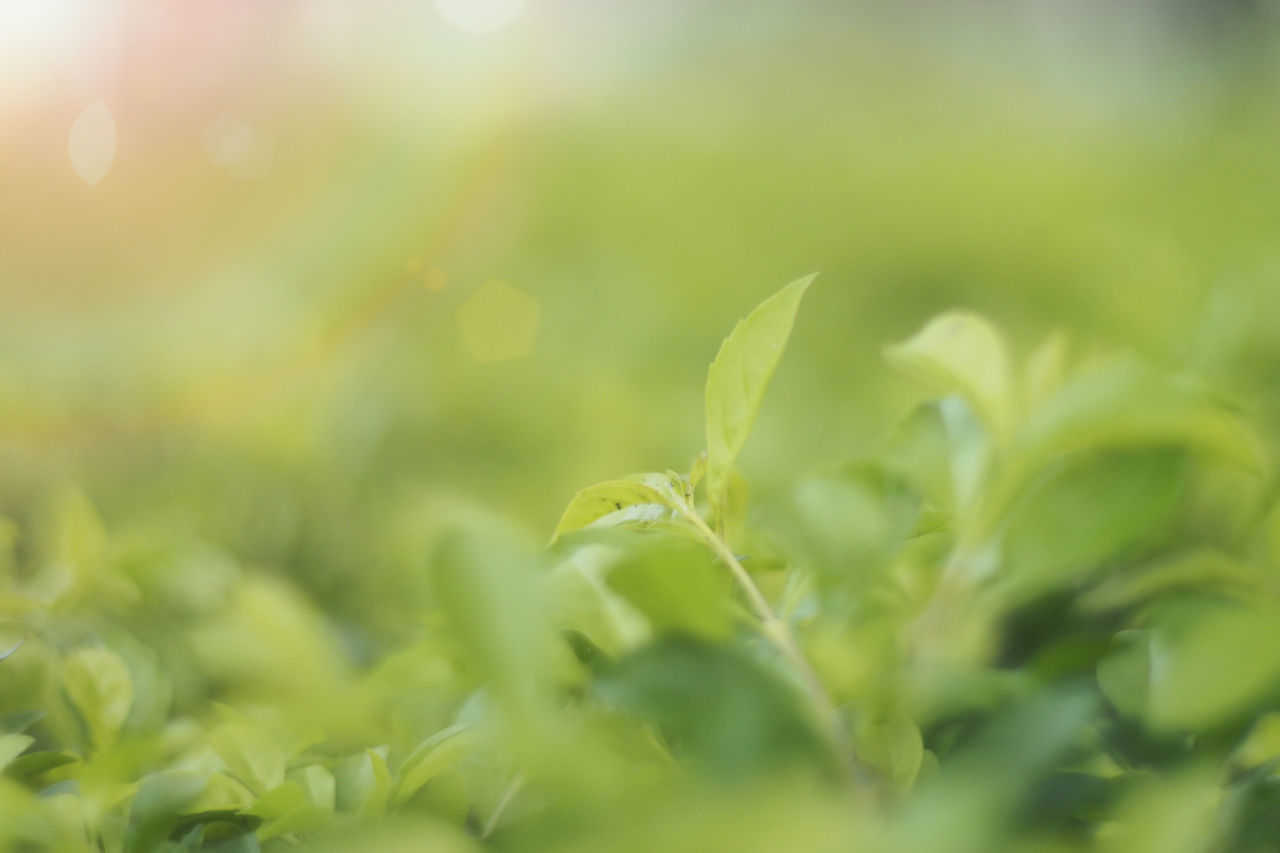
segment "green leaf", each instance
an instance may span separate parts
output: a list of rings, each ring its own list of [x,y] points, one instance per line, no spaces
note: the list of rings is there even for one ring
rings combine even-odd
[[[958,392],[966,396],[979,415],[999,438],[1007,436],[1013,425],[1015,409],[1008,349],[1004,336],[985,318],[972,312],[952,311],[935,317],[918,333],[906,341],[887,348],[884,354],[891,365],[928,382],[944,392]]]
[[[490,687],[512,726],[530,724],[544,688],[552,673],[556,641],[543,606],[545,591],[539,555],[504,525],[479,518],[461,521],[443,536],[432,561],[431,580],[436,600],[447,617],[452,635],[460,642],[476,675]]]
[[[615,564],[607,576],[608,585],[645,616],[655,632],[681,632],[711,640],[725,638],[733,628],[732,580],[702,544],[687,539],[671,536],[636,536],[637,540]]]
[[[112,743],[128,716],[133,703],[133,686],[131,676],[126,664],[115,652],[103,647],[87,647],[74,652],[65,660],[62,675],[64,689],[71,702],[86,724],[91,741],[95,747],[102,749]]]
[[[4,770],[16,758],[35,742],[35,739],[27,735],[19,734],[0,735],[0,770]]]
[[[288,833],[299,833],[303,834],[318,832],[324,829],[331,823],[333,816],[331,811],[319,806],[305,805],[269,823],[263,825],[258,831],[258,839],[263,842]]]
[[[53,769],[75,763],[79,760],[77,756],[68,752],[51,750],[43,750],[21,755],[11,760],[4,769],[5,774],[13,778],[24,779],[30,779]]]
[[[379,816],[384,813],[393,787],[393,782],[384,757],[380,751],[369,749],[360,753],[349,756],[338,763],[335,769],[335,803],[337,810],[372,817]]]
[[[1280,686],[1280,608],[1266,601],[1244,604],[1206,601],[1169,607],[1159,616],[1151,647],[1150,712],[1153,725],[1163,730],[1202,729],[1251,713],[1258,703]]]
[[[259,796],[279,787],[284,781],[287,757],[269,738],[246,724],[229,724],[218,727],[211,739],[212,747],[232,775]]]
[[[209,779],[209,774],[172,770],[152,774],[143,780],[132,802],[124,847],[126,853],[145,853],[156,850],[178,823],[180,819],[201,795]]]
[[[479,736],[470,726],[459,724],[440,731],[419,745],[403,762],[400,769],[400,782],[395,794],[395,803],[404,802],[431,780],[452,768],[472,750]]]
[[[792,560],[817,574],[825,582],[867,581],[879,577],[881,567],[896,554],[915,528],[921,505],[920,498],[901,477],[876,465],[860,464],[834,474],[809,476],[801,479],[785,498],[774,502],[765,524],[776,536]]]
[[[577,631],[609,656],[616,656],[639,645],[649,637],[649,627],[641,614],[608,585],[606,578],[627,554],[623,548],[592,542],[576,548],[555,569],[551,576],[553,602],[552,613],[557,629]]]
[[[914,783],[924,758],[923,742],[920,731],[914,722],[905,717],[897,716],[860,726],[857,741],[859,758],[882,773],[902,790],[910,789]]]
[[[326,768],[318,764],[310,764],[303,767],[290,770],[287,779],[299,784],[305,792],[309,804],[331,811],[335,808],[336,783],[333,774]]]
[[[1096,611],[1129,607],[1163,596],[1196,591],[1215,591],[1242,596],[1257,592],[1265,580],[1260,574],[1241,565],[1224,554],[1209,550],[1200,550],[1170,559],[1162,560],[1105,581],[1083,595],[1079,602],[1082,609]]]
[[[1144,630],[1125,630],[1117,633],[1114,639],[1115,649],[1112,654],[1101,660],[1097,667],[1097,679],[1103,694],[1119,712],[1131,716],[1142,716],[1147,710],[1150,698],[1152,651],[1151,647],[1152,641],[1151,632]]]
[[[553,535],[553,542],[563,535],[593,525],[613,525],[629,523],[656,523],[670,518],[673,513],[687,506],[686,488],[680,476],[669,473],[663,474],[655,473],[635,475],[622,479],[603,482],[579,491],[566,509]]]
[[[678,753],[712,776],[740,780],[758,774],[765,775],[798,765],[828,767],[827,750],[804,701],[794,686],[765,666],[736,648],[670,635],[617,662],[596,681],[595,690],[604,703],[633,717],[656,724]]]
[[[299,782],[290,780],[260,797],[248,808],[242,813],[259,817],[265,820],[273,820],[307,804],[308,800],[307,795],[302,786]]]
[[[746,441],[760,408],[765,392],[790,336],[801,299],[817,274],[812,274],[790,284],[762,303],[737,325],[723,343],[708,372],[705,399],[708,456],[706,466],[707,493],[713,508],[718,511],[722,504],[732,468]]]
[[[9,713],[0,716],[0,731],[8,733],[22,733],[47,716],[47,712],[42,710],[28,710]]]
[[[1272,712],[1261,716],[1254,725],[1248,735],[1233,754],[1233,762],[1243,769],[1251,769],[1280,760],[1280,713]]]
[[[1257,434],[1238,415],[1215,404],[1204,388],[1185,382],[1177,382],[1156,374],[1132,360],[1119,360],[1105,363],[1072,378],[1027,420],[1019,437],[1019,450],[1032,470],[1055,456],[1089,448],[1178,445],[1213,459],[1248,470],[1257,470],[1263,463],[1264,454]]]
[[[1078,572],[1096,567],[1106,561],[1171,535],[1170,523],[1181,502],[1187,471],[1185,454],[1174,448],[1143,449],[1084,454],[1073,458],[1036,485],[1007,520],[1008,528],[1005,540],[1005,559],[1010,582],[1028,592],[1078,576]]]

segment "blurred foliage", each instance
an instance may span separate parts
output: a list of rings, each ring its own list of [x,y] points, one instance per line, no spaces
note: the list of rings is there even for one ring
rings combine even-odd
[[[17,641],[3,665],[1,833],[8,848],[27,850],[281,849],[329,844],[557,850],[697,846],[704,849],[1268,849],[1280,798],[1275,702],[1280,695],[1280,557],[1272,451],[1254,422],[1193,376],[1163,374],[1127,357],[1075,359],[1059,336],[1023,360],[997,327],[972,312],[945,313],[887,353],[890,361],[927,379],[941,396],[918,405],[878,447],[836,470],[808,475],[756,502],[729,497],[743,485],[733,468],[787,339],[808,278],[762,304],[727,337],[707,379],[708,443],[729,448],[690,471],[637,475],[584,489],[570,502],[550,547],[540,549],[507,521],[456,503],[437,502],[419,518],[413,551],[424,556],[423,618],[410,640],[359,667],[337,627],[285,581],[166,528],[112,531],[80,491],[61,491],[41,516],[42,541],[9,561],[4,628]]]
[[[585,16],[567,49],[568,27],[472,66],[450,46],[428,76],[385,31],[360,73],[254,74],[196,95],[123,74],[119,160],[95,190],[44,178],[66,157],[59,106],[6,118],[0,174],[23,202],[0,213],[0,848],[24,851],[273,850],[1273,850],[1280,827],[1280,422],[1277,259],[1275,51],[1263,8],[1226,15],[1197,2],[1078,14],[1043,3],[1025,19],[996,3],[975,11],[850,12],[840,3],[805,0],[784,13],[761,3],[674,12],[676,35]],[[270,174],[230,180],[190,152],[208,119],[232,102],[275,141]],[[717,352],[718,335],[772,287],[816,268],[748,316]]]

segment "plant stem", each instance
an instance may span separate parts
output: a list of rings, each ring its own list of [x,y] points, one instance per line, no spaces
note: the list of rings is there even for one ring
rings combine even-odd
[[[523,785],[524,779],[523,775],[518,773],[512,779],[502,794],[500,799],[482,830],[480,837],[482,840],[487,838],[493,833],[497,826],[500,818],[515,795]]]
[[[681,512],[700,533],[719,558],[729,569],[735,580],[745,593],[762,624],[765,634],[769,636],[794,666],[809,692],[812,700],[836,752],[843,771],[851,777],[857,775],[857,762],[850,739],[835,705],[800,648],[787,623],[777,615],[754,581],[723,538],[715,533],[693,509]]]

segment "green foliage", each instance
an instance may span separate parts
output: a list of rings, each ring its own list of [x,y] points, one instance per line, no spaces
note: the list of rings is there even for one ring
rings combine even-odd
[[[720,511],[728,488],[731,470],[744,446],[763,401],[764,394],[789,339],[801,299],[817,274],[794,281],[758,307],[738,324],[724,341],[708,372],[705,394],[707,446],[706,476],[708,493],[713,508]]]
[[[47,513],[47,541],[5,578],[6,627],[21,643],[0,662],[0,839],[7,848],[30,850],[510,849],[1268,850],[1280,804],[1280,604],[1277,487],[1265,425],[1226,405],[1202,377],[1166,375],[1126,357],[1070,361],[1064,338],[1052,335],[1023,363],[993,323],[971,312],[948,312],[887,352],[889,360],[943,395],[915,406],[875,449],[837,468],[796,473],[790,483],[752,500],[737,464],[811,277],[790,284],[740,322],[712,362],[707,379],[707,448],[688,476],[669,471],[614,478],[576,493],[544,549],[511,523],[447,500],[406,509],[420,618],[411,634],[378,651],[281,580],[183,536],[114,529],[80,493],[64,492]]]

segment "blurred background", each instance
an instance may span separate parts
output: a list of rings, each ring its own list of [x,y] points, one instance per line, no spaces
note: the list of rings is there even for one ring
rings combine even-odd
[[[139,2],[135,0],[0,0],[0,514],[15,520],[7,559],[19,567],[39,544],[50,506],[93,506],[118,543],[163,541],[199,579],[223,560],[289,578],[340,627],[355,660],[409,633],[419,616],[421,564],[414,540],[443,500],[467,500],[516,518],[541,540],[576,487],[634,471],[686,467],[702,445],[704,371],[731,323],[788,280],[820,271],[742,465],[758,489],[862,454],[926,391],[889,374],[880,351],[947,307],[977,308],[1004,326],[1024,352],[1056,328],[1086,351],[1132,351],[1166,366],[1206,373],[1274,423],[1280,348],[1271,328],[1280,300],[1277,66],[1270,4],[1259,2],[944,2],[453,0]]]

